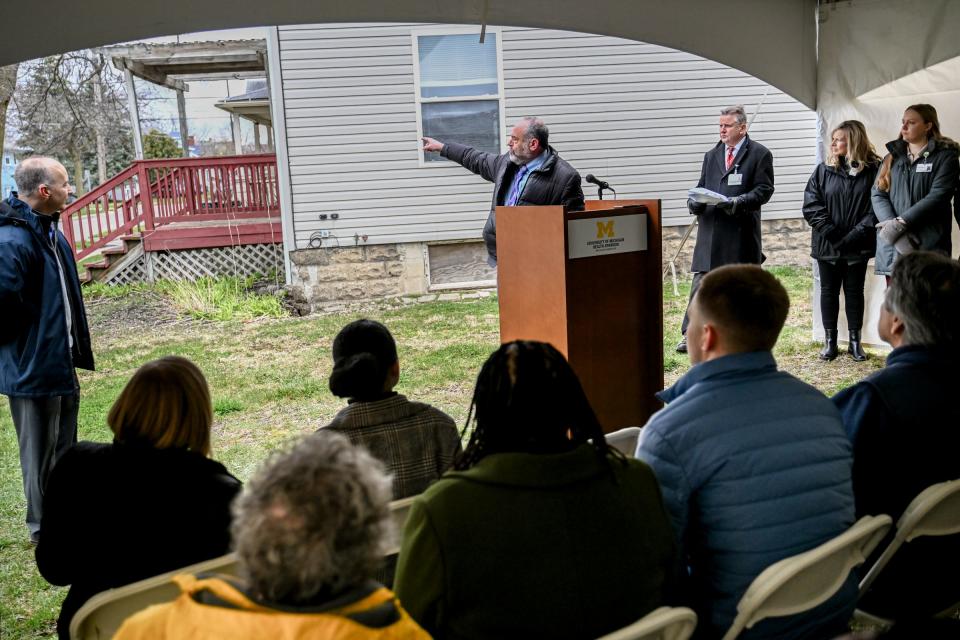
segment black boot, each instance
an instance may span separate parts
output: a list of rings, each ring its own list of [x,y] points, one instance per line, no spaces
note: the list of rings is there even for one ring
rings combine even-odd
[[[862,347],[861,340],[861,330],[850,330],[849,335],[848,352],[854,360],[859,362],[867,360],[867,356]]]
[[[824,346],[819,355],[820,359],[830,361],[834,360],[838,354],[838,330],[834,329],[835,330],[825,330]]]

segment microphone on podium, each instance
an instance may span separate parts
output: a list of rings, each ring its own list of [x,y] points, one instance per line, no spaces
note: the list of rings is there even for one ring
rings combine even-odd
[[[584,178],[586,182],[597,185],[598,189],[598,197],[601,201],[603,198],[603,191],[608,190],[612,191],[616,197],[616,190],[611,187],[608,182],[597,178],[592,174],[587,174]]]

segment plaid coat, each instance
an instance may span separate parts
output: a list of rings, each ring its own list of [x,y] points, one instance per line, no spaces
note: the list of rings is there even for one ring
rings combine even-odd
[[[373,455],[384,463],[392,476],[394,500],[420,494],[452,465],[453,459],[462,452],[460,438],[455,423],[447,414],[427,404],[409,401],[404,395],[394,394],[386,398],[368,402],[353,402],[339,412],[330,424],[325,427],[343,433],[354,444],[363,445]]]

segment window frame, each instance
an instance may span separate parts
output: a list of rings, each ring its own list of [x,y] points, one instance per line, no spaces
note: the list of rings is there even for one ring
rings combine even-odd
[[[490,101],[494,100],[498,101],[500,138],[499,143],[500,153],[505,153],[507,149],[506,141],[507,137],[505,112],[506,106],[504,86],[503,59],[503,46],[502,31],[500,27],[487,27],[485,35],[496,34],[496,66],[498,94],[494,95],[460,96],[423,98],[421,90],[421,75],[419,59],[419,40],[421,36],[468,35],[474,35],[479,39],[480,33],[476,26],[453,27],[447,26],[437,26],[413,29],[411,34],[412,57],[414,76],[414,91],[417,132],[417,142],[419,143],[423,136],[422,104],[477,101]],[[422,144],[418,144],[418,166],[426,168],[447,168],[451,164],[446,162],[427,162],[422,148]]]

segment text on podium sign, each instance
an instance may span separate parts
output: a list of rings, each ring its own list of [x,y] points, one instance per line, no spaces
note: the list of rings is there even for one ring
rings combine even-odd
[[[647,250],[647,214],[632,214],[605,218],[596,218],[568,220],[568,258],[573,259]]]

